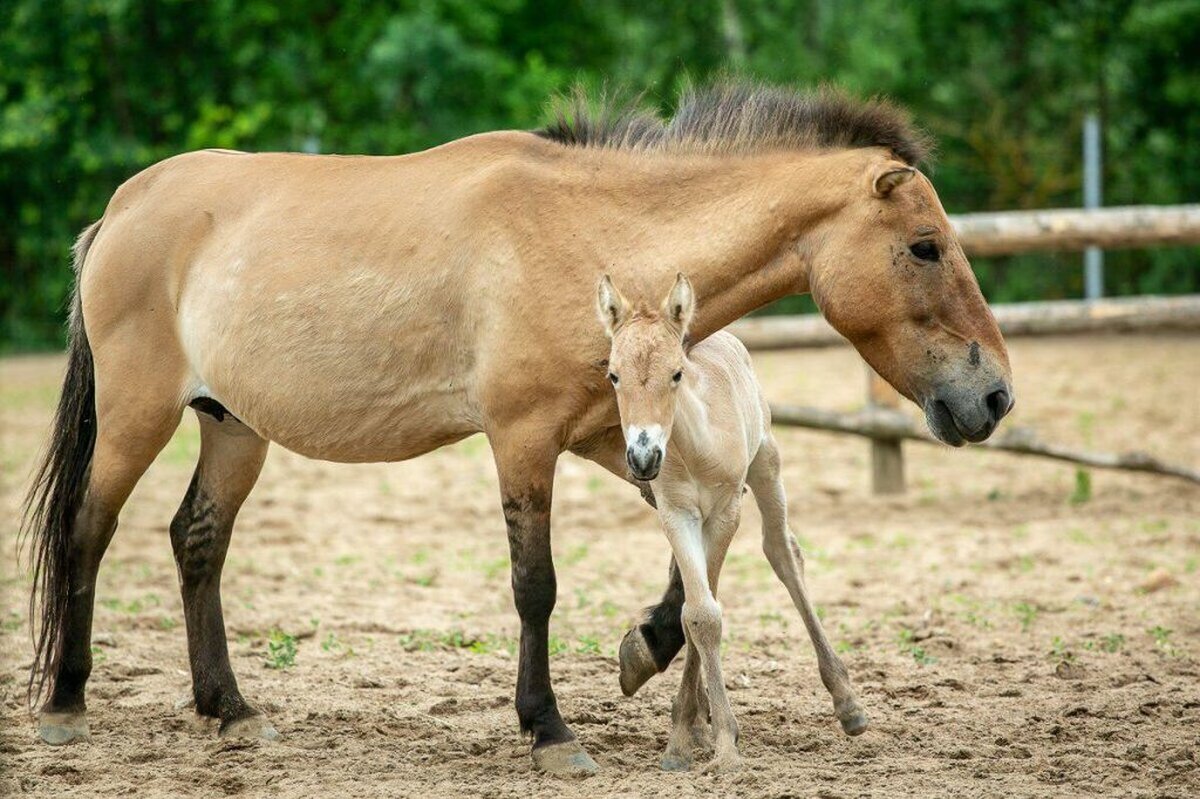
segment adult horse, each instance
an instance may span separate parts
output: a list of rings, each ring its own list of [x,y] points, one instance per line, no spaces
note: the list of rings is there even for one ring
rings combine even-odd
[[[201,412],[201,452],[193,481],[169,529],[182,589],[196,710],[220,720],[221,734],[275,735],[269,723],[241,697],[229,661],[218,588],[235,515],[256,481],[270,441],[307,456],[342,462],[402,461],[482,431],[494,450],[511,553],[514,598],[521,625],[515,708],[538,767],[557,773],[586,773],[597,768],[559,715],[548,669],[548,623],[557,593],[550,544],[551,493],[557,456],[569,449],[626,477],[623,439],[604,364],[609,345],[594,319],[591,297],[600,274],[608,270],[633,295],[661,296],[679,271],[691,274],[701,308],[691,327],[693,341],[784,295],[811,291],[828,319],[890,383],[924,408],[932,430],[949,444],[986,439],[1011,403],[1009,366],[1002,339],[930,182],[916,170],[926,146],[903,114],[886,104],[731,82],[686,93],[668,122],[646,112],[565,107],[556,124],[543,131],[484,133],[405,157],[352,157],[198,151],[159,162],[125,182],[77,244],[69,364],[48,453],[30,496],[26,527],[34,542],[37,658],[30,682],[44,740],[62,743],[87,736],[84,689],[91,668],[90,639],[95,577],[124,501],[190,406]]]

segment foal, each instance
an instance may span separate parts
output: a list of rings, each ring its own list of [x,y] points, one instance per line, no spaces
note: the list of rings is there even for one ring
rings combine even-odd
[[[598,287],[598,311],[612,343],[608,364],[610,382],[615,386],[629,469],[635,478],[649,483],[684,586],[683,627],[687,643],[686,662],[672,714],[672,729],[662,768],[681,771],[690,767],[693,749],[703,741],[705,717],[711,712],[715,757],[705,770],[724,770],[738,767],[737,727],[725,690],[719,655],[723,613],[714,596],[725,555],[739,524],[742,498],[746,485],[752,490],[763,519],[763,549],[774,571],[790,592],[816,650],[820,674],[833,699],[835,712],[847,734],[856,735],[866,730],[867,719],[856,698],[843,663],[833,651],[804,589],[802,554],[788,527],[778,448],[770,430],[769,409],[755,378],[747,350],[731,333],[717,332],[685,352],[687,329],[696,304],[690,281],[681,273],[657,312],[631,306],[605,275]]]

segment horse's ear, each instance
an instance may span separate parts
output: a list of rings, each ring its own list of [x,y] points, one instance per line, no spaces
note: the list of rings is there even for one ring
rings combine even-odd
[[[877,198],[885,198],[897,187],[910,180],[916,175],[916,169],[896,161],[887,161],[875,168],[872,174],[872,195]]]
[[[609,276],[605,274],[598,285],[597,296],[597,312],[608,336],[612,337],[616,331],[628,318],[630,311],[630,306],[627,301],[614,286]]]
[[[695,306],[695,297],[691,283],[683,273],[678,273],[677,278],[674,285],[662,304],[661,313],[679,332],[681,338],[685,337],[693,315]]]

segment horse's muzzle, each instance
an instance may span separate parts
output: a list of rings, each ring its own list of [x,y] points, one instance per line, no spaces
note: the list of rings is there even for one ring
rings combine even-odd
[[[938,394],[925,402],[923,407],[928,425],[934,436],[948,445],[959,447],[967,442],[978,443],[990,437],[1000,422],[1013,408],[1015,401],[1011,387],[1004,382],[993,386],[982,395],[961,391],[950,391]]]

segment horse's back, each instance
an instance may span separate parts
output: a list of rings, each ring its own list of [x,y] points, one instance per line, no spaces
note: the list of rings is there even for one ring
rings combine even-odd
[[[307,455],[334,460],[392,460],[413,457],[481,429],[469,395],[480,313],[473,299],[473,256],[486,249],[486,232],[469,223],[469,211],[512,146],[508,134],[494,134],[407,157],[354,157],[200,151],[169,158],[132,177],[113,195],[81,279],[84,316],[101,371],[106,364],[137,379],[137,362],[153,363],[157,382],[183,403],[197,395],[212,396],[263,436]]]

